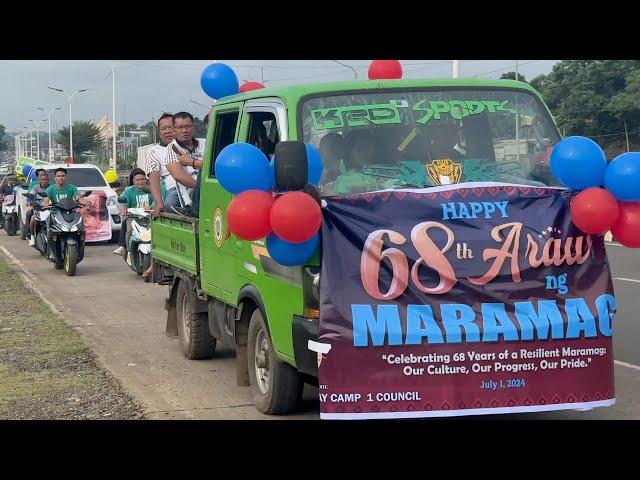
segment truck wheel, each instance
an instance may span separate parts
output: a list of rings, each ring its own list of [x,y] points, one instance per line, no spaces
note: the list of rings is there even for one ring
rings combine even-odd
[[[251,387],[254,403],[257,409],[266,414],[286,414],[295,409],[301,396],[304,385],[297,370],[278,359],[270,339],[270,335],[265,323],[260,309],[256,309],[251,316],[248,332],[248,367]]]
[[[200,313],[194,312],[186,288],[186,282],[180,280],[177,290],[176,301],[178,337],[181,350],[185,357],[192,360],[199,359],[207,359],[213,356],[217,342],[215,338],[211,336],[208,327],[208,317],[206,312]]]

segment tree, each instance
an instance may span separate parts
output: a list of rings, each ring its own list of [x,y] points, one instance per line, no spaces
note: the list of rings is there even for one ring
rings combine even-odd
[[[86,151],[94,151],[101,145],[102,141],[99,130],[92,121],[77,121],[73,123],[73,144],[74,154],[80,160],[80,153]],[[57,132],[57,141],[65,147],[69,151],[69,127],[64,127]]]
[[[500,79],[506,79],[515,80],[516,78],[516,72],[511,71],[501,75]],[[525,76],[519,73],[518,74],[518,78],[517,78],[519,81],[526,82]]]
[[[4,138],[5,136],[5,126],[1,124],[0,125],[0,151],[4,151],[8,149],[8,145]]]
[[[541,75],[532,80],[531,84],[543,95],[557,122],[567,135],[580,135],[590,137],[598,141],[609,154],[620,149],[625,140],[624,131],[625,122],[630,133],[640,129],[640,112],[637,108],[640,100],[640,61],[632,60],[565,60],[556,64],[548,75]],[[630,135],[630,141],[639,144],[637,135]]]

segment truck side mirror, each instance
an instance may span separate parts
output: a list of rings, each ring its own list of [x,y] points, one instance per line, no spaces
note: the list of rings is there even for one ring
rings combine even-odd
[[[308,163],[306,149],[303,142],[295,141],[281,141],[275,147],[274,167],[275,175],[275,182],[277,190],[301,190],[307,182],[308,178]]]

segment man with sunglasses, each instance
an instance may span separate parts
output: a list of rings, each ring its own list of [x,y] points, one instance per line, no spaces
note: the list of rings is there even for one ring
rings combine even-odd
[[[202,168],[202,162],[204,154],[204,140],[194,138],[194,123],[193,116],[187,112],[178,112],[173,117],[173,122],[175,133],[175,138],[169,145],[167,149],[167,169],[177,184],[178,199],[181,207],[187,207],[191,205],[191,195],[197,184],[197,171]],[[172,209],[182,214],[181,209]]]

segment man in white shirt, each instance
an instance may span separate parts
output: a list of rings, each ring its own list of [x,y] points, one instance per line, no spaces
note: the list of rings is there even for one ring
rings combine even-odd
[[[175,131],[175,139],[171,142],[167,148],[167,159],[166,168],[170,174],[177,183],[177,193],[181,208],[191,205],[191,194],[196,186],[197,171],[202,167],[205,143],[204,139],[197,139],[193,137],[194,129],[194,123],[193,116],[187,112],[179,112],[173,116],[173,123]]]
[[[173,125],[173,115],[165,112],[158,120],[158,127],[160,139],[160,144],[153,147],[150,152],[145,169],[150,182],[150,186],[155,205],[153,212],[154,217],[157,217],[160,211],[170,209],[172,205],[176,204],[178,200],[175,181],[166,168],[167,156],[167,145],[172,142],[175,136],[175,131]],[[163,198],[163,190],[160,182],[164,183],[167,194],[166,198]]]

